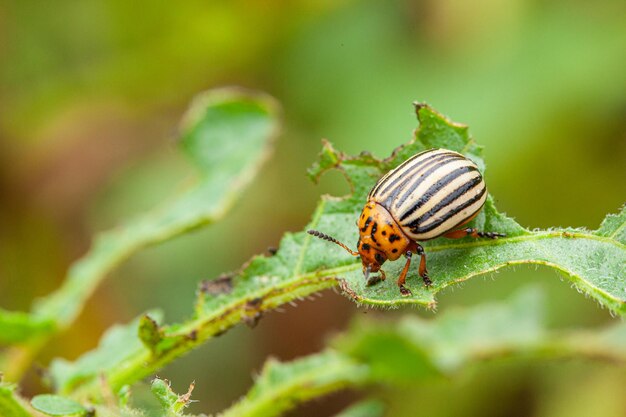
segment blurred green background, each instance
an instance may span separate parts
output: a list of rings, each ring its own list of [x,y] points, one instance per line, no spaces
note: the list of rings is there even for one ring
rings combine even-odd
[[[353,1],[206,1],[168,2],[7,0],[0,4],[0,306],[27,310],[32,300],[59,286],[69,264],[87,250],[92,235],[168,197],[189,174],[172,146],[179,118],[194,93],[216,86],[239,85],[266,91],[283,102],[285,128],[273,158],[224,222],[141,253],[116,271],[92,299],[71,332],[53,341],[39,363],[44,366],[53,355],[73,358],[95,345],[102,331],[114,322],[127,321],[148,308],[163,307],[169,322],[189,316],[197,282],[237,268],[251,256],[277,244],[283,232],[302,229],[322,192],[345,193],[348,189],[339,174],[329,174],[317,186],[308,182],[304,171],[315,159],[323,136],[348,153],[368,150],[381,157],[409,138],[416,125],[411,102],[425,101],[457,122],[467,123],[475,139],[486,147],[487,182],[500,208],[526,227],[570,226],[596,228],[606,213],[617,211],[626,195],[626,4],[621,0],[586,1],[493,0]],[[419,385],[385,395],[393,406],[390,415],[481,416],[626,416],[626,374],[615,367],[577,361],[545,363],[522,360],[493,363],[465,371],[458,379]],[[181,392],[195,379],[193,411],[213,412],[224,408],[246,391],[267,355],[287,359],[320,350],[328,336],[345,328],[353,315],[434,314],[428,311],[378,312],[359,308],[332,291],[320,299],[267,315],[254,330],[240,326],[160,372]],[[612,318],[549,270],[522,267],[473,280],[440,296],[439,310],[501,298],[531,281],[545,287],[553,301],[548,316],[553,327],[596,326]],[[344,393],[299,409],[292,415],[330,415],[358,394]],[[39,391],[38,378],[32,371],[25,392]]]

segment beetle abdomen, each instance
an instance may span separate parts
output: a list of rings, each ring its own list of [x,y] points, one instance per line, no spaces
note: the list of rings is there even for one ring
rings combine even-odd
[[[415,240],[425,240],[437,237],[469,221],[482,207],[487,197],[486,187],[477,166],[470,160],[458,153],[443,149],[432,149],[415,155],[381,178],[370,192],[369,198],[385,207],[401,227],[407,236]]]

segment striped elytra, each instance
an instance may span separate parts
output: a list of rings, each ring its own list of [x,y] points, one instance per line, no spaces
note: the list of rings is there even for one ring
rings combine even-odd
[[[420,241],[435,238],[467,222],[476,215],[483,205],[487,197],[486,187],[478,168],[473,162],[459,153],[443,149],[431,149],[415,155],[381,178],[369,193],[368,200],[378,203],[387,210],[409,238]]]
[[[397,281],[401,294],[405,296],[412,294],[405,284],[413,253],[420,257],[418,271],[426,286],[433,284],[426,268],[426,257],[424,249],[418,242],[442,236],[449,238],[476,237],[496,238],[506,236],[501,233],[479,231],[473,228],[462,228],[479,213],[487,198],[487,190],[482,176],[475,163],[459,153],[444,149],[432,149],[414,155],[379,179],[368,195],[368,199],[357,222],[359,233],[356,252],[334,238],[319,231],[309,230],[310,234],[339,245],[354,256],[360,256],[367,285],[386,279],[381,267],[387,260],[394,261],[403,255],[408,259]],[[380,272],[380,276],[369,276],[374,272]]]

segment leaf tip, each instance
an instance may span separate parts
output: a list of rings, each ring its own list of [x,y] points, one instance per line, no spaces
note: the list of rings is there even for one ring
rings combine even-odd
[[[452,121],[451,119],[436,110],[426,103],[415,101],[413,104],[417,118],[421,125],[428,123],[431,120],[436,120],[444,123],[449,126],[455,127],[457,129],[467,130],[468,126],[465,124]]]
[[[138,335],[143,344],[149,349],[154,352],[158,344],[163,338],[163,331],[155,319],[148,314],[144,314],[141,318],[139,324],[138,331]]]
[[[310,179],[315,183],[317,183],[322,175],[327,171],[338,166],[343,158],[343,155],[335,149],[331,143],[327,139],[322,139],[322,149],[318,157],[318,161],[315,162],[312,167],[308,169],[307,174]]]

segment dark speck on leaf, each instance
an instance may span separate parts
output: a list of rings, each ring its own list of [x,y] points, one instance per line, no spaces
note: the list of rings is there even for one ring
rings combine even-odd
[[[262,311],[259,310],[264,299],[260,298],[255,298],[250,300],[246,304],[245,309],[245,313],[242,319],[245,324],[251,328],[255,328],[262,316]]]
[[[232,291],[233,287],[232,279],[232,275],[222,275],[217,278],[212,280],[203,280],[200,287],[200,291],[205,294],[214,295],[228,294]]]

